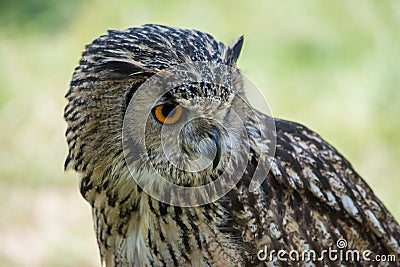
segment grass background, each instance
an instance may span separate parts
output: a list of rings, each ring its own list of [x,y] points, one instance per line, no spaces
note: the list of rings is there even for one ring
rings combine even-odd
[[[239,62],[240,69],[263,90],[274,116],[300,122],[317,131],[349,159],[393,214],[400,221],[400,177],[399,173],[400,145],[399,139],[400,125],[400,2],[383,0],[321,1],[314,0],[300,1],[251,0],[247,1],[210,0],[198,1],[171,0],[161,1],[27,0],[1,0],[0,5],[0,197],[0,266],[99,266],[98,253],[90,216],[90,209],[78,192],[78,178],[73,173],[63,173],[63,163],[67,150],[64,138],[65,124],[63,119],[64,97],[74,68],[85,45],[109,29],[122,29],[147,23],[158,23],[206,31],[227,44],[240,35],[245,34],[245,42]]]

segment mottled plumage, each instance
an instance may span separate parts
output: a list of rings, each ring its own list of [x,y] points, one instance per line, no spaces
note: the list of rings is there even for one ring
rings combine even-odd
[[[206,33],[157,25],[146,25],[124,31],[110,31],[87,46],[72,79],[64,115],[68,125],[66,133],[69,149],[64,168],[76,170],[81,176],[81,193],[92,207],[95,227],[102,262],[109,266],[226,266],[303,265],[308,262],[284,262],[276,259],[261,261],[256,254],[267,245],[269,251],[279,249],[302,251],[312,249],[318,252],[328,248],[337,249],[336,242],[341,239],[347,240],[347,249],[371,250],[374,255],[394,255],[400,264],[400,228],[392,216],[346,159],[316,134],[302,125],[269,117],[248,107],[240,80],[232,72],[228,79],[232,84],[220,87],[204,83],[175,88],[159,101],[173,101],[183,107],[189,115],[200,114],[200,119],[191,121],[181,128],[179,149],[171,145],[161,149],[160,137],[161,127],[151,115],[146,122],[134,116],[126,118],[131,124],[131,131],[141,127],[147,130],[143,138],[132,134],[130,150],[124,151],[124,117],[130,104],[140,113],[152,101],[157,101],[149,90],[143,97],[130,102],[140,85],[161,71],[180,64],[191,64],[198,62],[226,65],[234,69],[244,39],[240,38],[230,46],[226,46]],[[222,172],[233,173],[243,163],[246,169],[240,179],[225,196],[201,206],[185,207],[166,204],[148,195],[137,183],[136,178],[152,185],[158,181],[155,171],[172,183],[189,187],[207,184],[217,179]],[[183,166],[202,153],[213,160],[213,164],[195,173],[171,165],[170,159]],[[249,191],[249,185],[264,150],[265,176],[260,187]],[[330,261],[326,258],[320,261],[313,261],[314,265],[361,265],[367,262]],[[233,108],[240,117],[245,131],[241,133],[231,112]],[[211,119],[230,124],[225,131]],[[205,137],[215,141],[215,146],[200,143]],[[222,155],[206,154],[216,147],[221,149]],[[177,135],[167,133],[165,138],[172,141]],[[228,141],[227,131],[235,131]],[[172,194],[169,198],[178,198],[182,196]],[[273,121],[275,128],[268,127]]]

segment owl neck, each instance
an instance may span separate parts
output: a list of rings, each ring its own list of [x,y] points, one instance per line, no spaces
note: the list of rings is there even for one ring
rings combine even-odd
[[[216,202],[200,207],[183,208],[163,203],[150,196],[137,185],[130,175],[114,179],[102,183],[98,190],[92,190],[89,194],[93,211],[93,219],[102,261],[108,266],[142,266],[161,265],[171,259],[171,253],[181,265],[196,263],[198,267],[208,265],[204,255],[216,253],[212,258],[220,265],[230,266],[230,262],[240,262],[241,253],[236,250],[238,246],[233,246],[232,241],[227,234],[214,230],[226,223],[224,215],[226,212],[220,203]],[[217,244],[222,248],[227,248],[226,252],[221,253],[205,244]],[[230,257],[220,257],[226,254]],[[206,252],[201,250],[210,249]]]

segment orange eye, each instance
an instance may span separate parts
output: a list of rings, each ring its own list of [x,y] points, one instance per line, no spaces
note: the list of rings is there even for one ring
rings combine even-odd
[[[155,107],[153,111],[155,117],[157,121],[161,123],[170,125],[176,123],[181,117],[183,112],[183,108],[179,105],[174,103],[175,104],[163,104]]]

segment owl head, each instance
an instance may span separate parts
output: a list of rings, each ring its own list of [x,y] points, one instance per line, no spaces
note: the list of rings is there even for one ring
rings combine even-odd
[[[147,25],[137,28],[132,28],[125,31],[110,31],[87,46],[73,76],[70,89],[66,96],[69,102],[65,110],[65,117],[68,127],[66,134],[70,150],[65,165],[91,177],[94,171],[99,183],[105,183],[105,177],[115,176],[114,180],[108,178],[107,183],[122,179],[117,174],[125,173],[129,169],[131,175],[141,186],[149,188],[158,188],[163,192],[168,184],[187,187],[202,186],[219,179],[225,172],[230,179],[235,171],[240,173],[234,176],[239,179],[247,163],[247,157],[237,157],[238,152],[247,151],[249,145],[247,139],[248,131],[244,123],[251,109],[244,95],[241,75],[235,66],[243,43],[242,37],[229,46],[225,46],[209,35],[198,31],[172,28],[158,25]],[[221,186],[229,184],[227,180],[222,180]],[[161,180],[167,182],[160,185]]]

